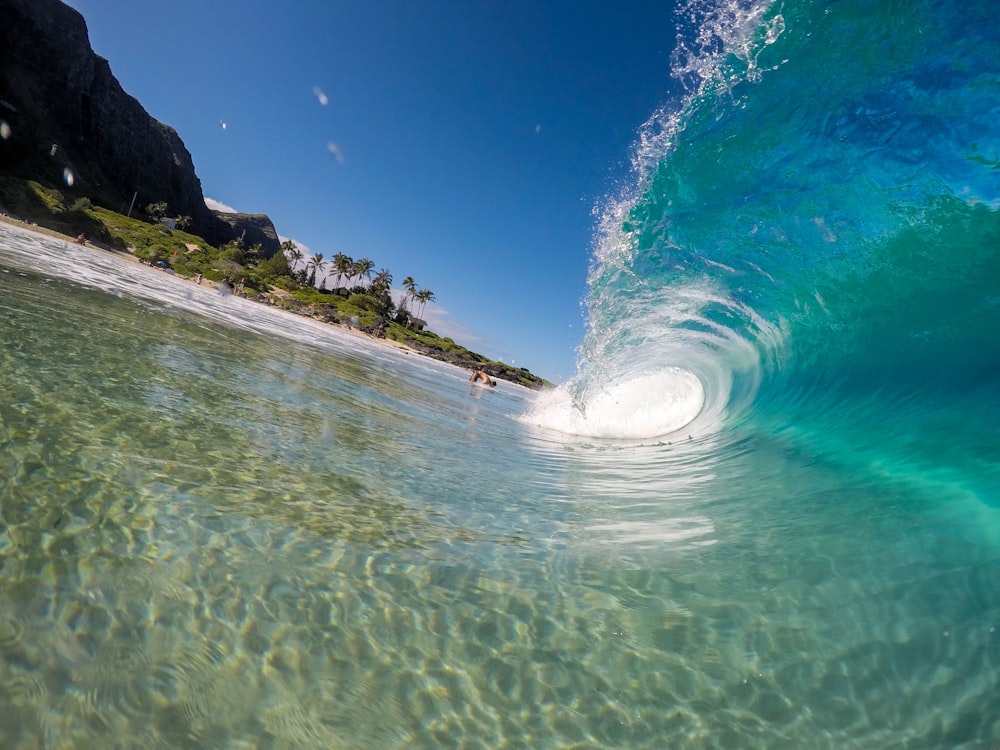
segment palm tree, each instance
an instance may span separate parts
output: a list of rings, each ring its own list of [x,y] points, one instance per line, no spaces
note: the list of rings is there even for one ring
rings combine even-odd
[[[388,268],[383,268],[375,276],[368,290],[369,294],[375,298],[378,304],[378,313],[383,317],[390,318],[395,308],[390,292],[392,281],[392,275]]]
[[[297,276],[296,266],[304,259],[304,254],[298,248],[292,240],[286,240],[281,244],[280,248],[288,259],[293,278]]]
[[[421,305],[421,311],[418,317],[423,318],[423,312],[427,303],[434,300],[435,296],[433,292],[427,289],[423,289],[416,293],[415,297],[417,301],[419,301]]]
[[[291,272],[293,278],[301,282],[305,281],[305,271],[301,269],[296,270],[296,266],[300,264],[305,256],[291,240],[285,240],[281,245],[281,250],[288,259],[288,267]]]
[[[405,309],[407,299],[415,295],[416,291],[416,286],[415,281],[412,276],[408,276],[402,281],[402,285],[406,292],[403,297],[401,306]]]
[[[351,259],[342,253],[338,253],[330,259],[330,266],[337,275],[337,288],[341,288],[344,277],[344,275],[351,268]]]
[[[375,276],[371,285],[373,289],[384,292],[390,289],[392,281],[392,275],[388,268],[382,268]]]
[[[333,266],[338,276],[338,288],[343,285],[343,278],[349,274],[353,266],[353,259],[341,252],[335,255],[332,261]]]
[[[354,263],[351,275],[359,279],[364,278],[370,281],[371,277],[371,272],[375,266],[374,262],[367,258],[362,258]]]
[[[316,278],[317,272],[322,271],[325,266],[325,264],[322,253],[316,253],[306,264],[307,269],[310,269],[310,273],[308,283],[309,286],[314,286]]]
[[[303,258],[303,254],[292,240],[287,240],[280,244],[280,248],[289,259],[294,263],[299,261]]]
[[[256,243],[245,250],[245,255],[249,264],[258,264],[263,257],[263,248],[260,243]]]

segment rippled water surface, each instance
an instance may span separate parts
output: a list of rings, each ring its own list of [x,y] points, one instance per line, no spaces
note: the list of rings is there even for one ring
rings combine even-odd
[[[838,464],[787,435],[744,426],[706,436],[679,435],[646,445],[559,436],[521,421],[534,395],[503,383],[494,392],[468,386],[465,372],[382,347],[104,255],[3,228],[0,263],[0,685],[0,747],[287,748],[993,747],[1000,739],[1000,567],[997,508],[955,477],[888,466],[873,472]]]

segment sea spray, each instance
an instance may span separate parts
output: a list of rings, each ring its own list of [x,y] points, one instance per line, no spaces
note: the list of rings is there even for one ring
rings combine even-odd
[[[658,214],[644,213],[649,193],[658,189],[688,125],[699,120],[721,99],[729,107],[735,82],[759,80],[761,51],[778,39],[785,25],[781,15],[769,13],[770,3],[727,3],[716,6],[691,1],[678,12],[680,34],[673,60],[672,75],[686,87],[687,95],[665,105],[642,126],[633,159],[634,187],[607,201],[599,215],[595,256],[588,280],[587,331],[580,348],[578,372],[562,389],[565,393],[540,400],[524,421],[567,433],[610,438],[659,438],[683,429],[709,433],[721,428],[727,409],[744,406],[753,398],[762,370],[782,345],[782,319],[765,320],[754,311],[750,301],[724,277],[736,271],[674,241],[670,230],[676,220],[668,209]],[[738,404],[730,404],[734,380],[738,378]]]

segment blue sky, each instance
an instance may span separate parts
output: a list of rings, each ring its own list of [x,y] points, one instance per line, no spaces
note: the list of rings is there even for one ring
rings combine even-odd
[[[206,197],[242,212],[269,214],[279,234],[328,259],[340,251],[391,270],[396,284],[409,275],[436,296],[425,314],[433,330],[487,356],[523,366],[557,383],[575,373],[576,349],[583,336],[587,272],[593,250],[595,207],[630,181],[630,154],[640,126],[674,91],[669,68],[676,19],[670,2],[522,2],[435,0],[384,2],[377,0],[174,0],[168,4],[126,0],[69,0],[86,18],[93,49],[107,60],[119,81],[155,118],[175,128],[190,151]]]

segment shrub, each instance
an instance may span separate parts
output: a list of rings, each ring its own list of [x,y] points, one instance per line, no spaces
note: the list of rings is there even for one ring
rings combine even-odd
[[[347,301],[348,304],[362,311],[377,312],[380,308],[378,301],[373,297],[367,294],[352,294]]]
[[[55,213],[60,213],[66,209],[65,201],[61,192],[55,189],[46,187],[34,181],[29,181],[28,184],[32,192],[43,202],[50,212]]]
[[[298,288],[298,284],[293,279],[288,276],[279,276],[267,279],[270,285],[288,291],[293,291]]]
[[[135,255],[151,263],[156,263],[162,260],[167,261],[171,254],[164,246],[155,244],[135,249]]]
[[[279,252],[270,258],[262,261],[258,265],[259,272],[263,278],[291,277],[291,269],[287,258],[283,253]]]
[[[239,264],[227,259],[215,259],[211,266],[220,274],[219,278],[227,276],[231,279],[239,279],[244,273],[243,267]]]

